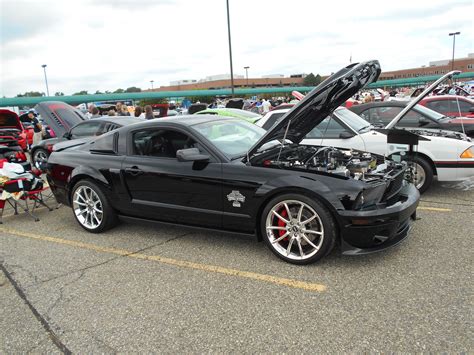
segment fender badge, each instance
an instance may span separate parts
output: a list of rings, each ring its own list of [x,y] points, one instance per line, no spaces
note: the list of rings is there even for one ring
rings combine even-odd
[[[230,194],[227,195],[227,198],[229,202],[233,201],[232,206],[235,207],[241,207],[241,203],[244,203],[245,201],[245,196],[240,193],[241,192],[237,190],[233,190]]]

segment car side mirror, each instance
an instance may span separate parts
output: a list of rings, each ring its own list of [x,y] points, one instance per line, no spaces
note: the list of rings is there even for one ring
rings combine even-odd
[[[428,124],[429,124],[429,120],[425,119],[427,118],[421,117],[419,119],[419,126],[422,127]]]
[[[65,132],[63,136],[63,138],[67,139],[71,139],[72,135],[71,132]]]
[[[340,133],[339,138],[344,139],[346,139],[354,137],[354,134],[350,132],[346,131],[344,131]]]
[[[200,152],[198,148],[186,148],[188,149],[183,149],[179,150],[176,152],[176,156],[179,162],[204,162],[209,161],[210,157],[208,155],[202,154]]]
[[[472,106],[469,110],[470,113],[474,113],[474,106]]]

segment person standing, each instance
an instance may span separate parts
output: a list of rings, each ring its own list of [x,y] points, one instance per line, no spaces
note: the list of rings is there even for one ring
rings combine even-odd
[[[91,112],[91,117],[89,118],[93,119],[96,118],[101,117],[100,112],[98,108],[94,106],[91,111],[90,114]]]
[[[123,106],[122,102],[117,102],[115,106],[115,110],[118,116],[119,114],[120,116],[122,109],[122,104]]]
[[[153,111],[151,106],[150,105],[146,105],[145,108],[145,119],[154,119]]]
[[[135,117],[140,118],[145,118],[145,114],[143,113],[142,108],[141,106],[136,106],[135,108],[134,115]]]
[[[130,116],[130,112],[128,110],[127,104],[126,106],[125,104],[121,106],[121,112],[118,112],[117,115],[120,116]]]
[[[262,113],[265,114],[269,112],[270,110],[271,105],[270,101],[266,100],[267,99],[262,99]]]
[[[34,134],[33,135],[33,139],[32,146],[36,145],[41,141],[42,137],[42,126],[38,119],[36,117],[33,111],[28,112],[28,117],[33,125]]]

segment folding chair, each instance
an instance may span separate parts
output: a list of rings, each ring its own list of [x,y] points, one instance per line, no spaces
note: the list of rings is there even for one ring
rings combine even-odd
[[[50,211],[54,210],[45,203],[43,194],[45,190],[49,189],[49,186],[42,186],[36,189],[30,189],[31,183],[27,178],[18,178],[5,182],[1,188],[1,192],[6,191],[7,195],[5,199],[0,201],[0,225],[4,222],[2,220],[4,208],[7,202],[14,210],[14,215],[18,215],[18,209],[20,208],[37,222],[40,219],[34,214],[34,210],[40,206],[44,206]]]

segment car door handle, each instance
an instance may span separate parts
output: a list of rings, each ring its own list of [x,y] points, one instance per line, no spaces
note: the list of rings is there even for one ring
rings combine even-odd
[[[131,176],[136,176],[140,175],[144,173],[144,171],[140,169],[136,166],[131,166],[133,167],[125,168],[125,172],[128,174],[133,175]]]

